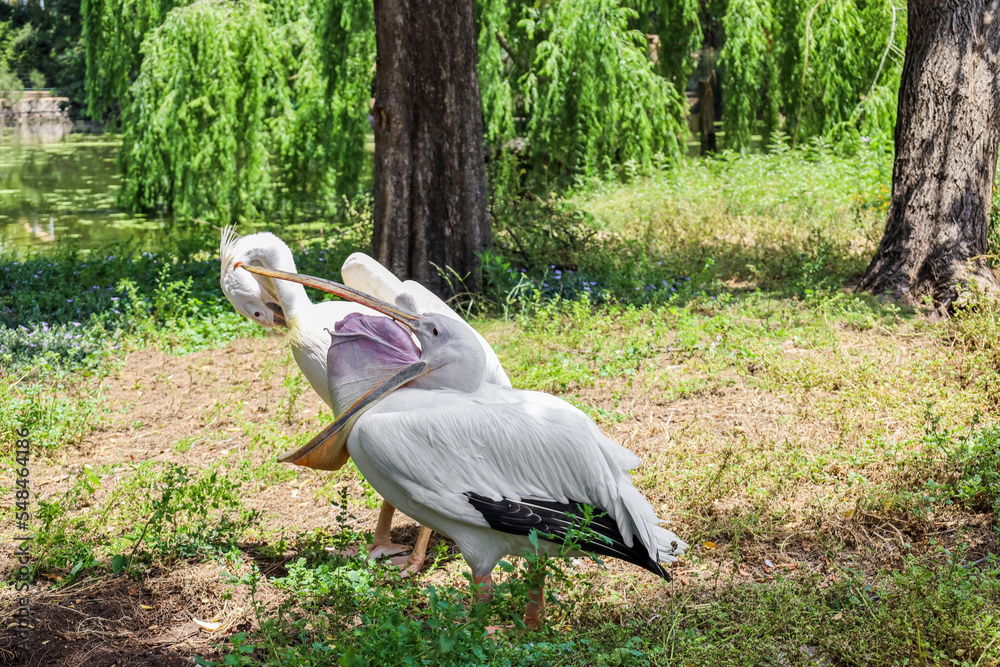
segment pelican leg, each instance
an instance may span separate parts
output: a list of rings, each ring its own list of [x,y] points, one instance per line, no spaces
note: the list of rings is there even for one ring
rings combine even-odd
[[[473,604],[481,601],[488,602],[493,599],[493,587],[492,572],[480,577],[473,574],[472,580],[473,584],[472,597]]]
[[[392,519],[396,508],[384,500],[373,536],[373,542],[369,550],[369,558],[374,559],[401,554],[409,551],[410,547],[393,543],[390,538]]]
[[[480,602],[490,602],[493,598],[493,587],[492,572],[482,576],[477,576],[473,574],[471,591],[472,593],[472,604],[474,605]],[[499,633],[503,633],[512,629],[511,626],[491,626],[484,627],[489,637],[493,637]]]
[[[531,576],[532,587],[529,591],[528,595],[529,601],[526,606],[524,621],[526,627],[532,630],[536,630],[540,627],[545,608],[544,591],[544,579],[545,575],[544,570],[539,568],[535,570]]]
[[[401,568],[400,575],[402,578],[406,578],[420,571],[425,564],[427,548],[431,532],[429,528],[421,526],[415,543],[413,549],[405,563]]]

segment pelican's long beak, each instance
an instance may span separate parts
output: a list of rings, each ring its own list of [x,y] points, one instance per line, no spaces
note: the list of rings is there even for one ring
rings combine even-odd
[[[427,372],[428,364],[422,361],[418,361],[397,372],[370,391],[304,446],[300,449],[282,456],[278,460],[317,469],[328,470],[338,470],[347,460],[346,440],[355,422],[370,408],[387,395],[407,382]]]
[[[372,309],[396,320],[412,330],[418,318],[418,314],[410,312],[400,307],[386,302],[345,285],[331,281],[302,274],[292,273],[263,267],[248,265],[238,261],[234,268],[241,268],[258,275],[295,282],[327,292]]]

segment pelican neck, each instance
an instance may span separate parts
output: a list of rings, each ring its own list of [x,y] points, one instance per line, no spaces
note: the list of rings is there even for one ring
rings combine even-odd
[[[308,297],[305,287],[300,284],[286,280],[276,279],[272,279],[276,295],[281,306],[285,313],[286,317],[291,317],[303,310],[312,304]]]
[[[297,273],[296,265],[290,249],[281,240],[271,236],[273,242],[262,242],[253,250],[249,253],[251,262],[255,260],[260,262],[263,266],[292,273]],[[304,286],[298,283],[274,278],[267,278],[273,288],[274,292],[287,318],[311,305]]]

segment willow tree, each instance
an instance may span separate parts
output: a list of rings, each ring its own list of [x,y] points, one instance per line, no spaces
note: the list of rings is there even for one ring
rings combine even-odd
[[[81,0],[82,33],[86,64],[85,77],[85,94],[89,115],[96,120],[116,115],[123,101],[128,100],[128,90],[138,73],[141,63],[141,47],[148,33],[162,23],[170,9],[181,3],[174,0]]]
[[[678,91],[683,94],[688,82],[688,78],[696,65],[697,53],[703,42],[703,33],[699,18],[702,3],[698,0],[636,0],[625,4],[636,10],[636,17],[630,21],[641,33],[655,37],[655,42],[650,45],[650,57],[660,75],[674,84]]]
[[[909,0],[906,53],[899,95],[891,198],[884,236],[859,286],[877,293],[890,292],[913,301],[929,294],[944,312],[956,300],[958,283],[975,281],[996,289],[997,278],[980,257],[987,251],[987,232],[1000,140],[1000,19],[995,1],[975,0],[959,3],[940,3],[933,0]]]
[[[274,2],[214,0],[175,8],[142,44],[142,65],[123,106],[124,137],[119,158],[123,176],[118,203],[131,209],[167,208],[178,218],[205,217],[221,221],[285,209],[292,212],[306,203],[331,204],[338,194],[356,186],[363,163],[367,105],[373,49],[370,6],[362,0],[329,0],[325,3],[308,3],[304,0],[278,0]],[[323,35],[343,33],[330,64],[331,51],[324,46]]]
[[[514,136],[524,139],[522,157],[530,160],[533,175],[541,181],[576,174],[595,176],[610,172],[617,165],[628,164],[641,171],[657,165],[657,156],[668,159],[679,155],[687,110],[680,86],[659,74],[660,68],[651,57],[645,34],[629,26],[641,17],[635,9],[618,0],[567,0],[549,3],[509,2],[480,2],[480,63],[487,114],[487,135],[502,148]],[[688,22],[695,19],[682,12]]]
[[[270,205],[269,175],[270,165],[265,123],[266,110],[275,103],[273,66],[278,60],[270,36],[265,4],[253,2],[200,2],[171,12],[166,21],[144,42],[142,68],[131,93],[135,99],[123,111],[124,137],[119,159],[124,177],[118,200],[124,208],[149,209],[165,206],[180,218],[202,216],[228,221],[233,215],[247,215]]]
[[[894,0],[730,0],[724,17],[725,41],[720,61],[724,102],[723,121],[729,147],[740,149],[748,147],[751,135],[759,129],[765,136],[778,128],[799,141],[819,134],[856,144],[861,136],[875,134],[890,137],[894,119],[893,99],[898,88],[906,26],[905,14]]]
[[[763,121],[763,134],[768,135],[777,127],[778,101],[775,94],[763,95],[764,91],[777,92],[778,68],[768,36],[777,32],[777,27],[769,0],[730,0],[723,22],[727,39],[719,58],[725,65],[726,78],[724,88],[723,122],[729,146],[735,148],[749,147],[758,117]]]
[[[278,203],[291,215],[306,206],[319,206],[321,211],[331,211],[344,195],[354,195],[366,166],[365,138],[370,129],[367,120],[371,88],[375,43],[371,2],[366,0],[329,0],[318,2],[303,0],[271,0],[271,37],[279,56],[278,66],[285,83],[275,87],[278,105],[270,111],[275,116],[269,123],[270,141],[277,160],[275,175]]]

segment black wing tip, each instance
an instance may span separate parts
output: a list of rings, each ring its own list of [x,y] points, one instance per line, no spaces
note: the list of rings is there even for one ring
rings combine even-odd
[[[484,518],[491,528],[498,531],[518,535],[528,535],[532,529],[556,537],[547,541],[558,542],[558,538],[566,539],[567,528],[585,517],[584,503],[571,501],[567,503],[523,499],[519,502],[503,498],[497,501],[473,492],[464,492],[470,503]],[[594,507],[589,528],[593,533],[607,539],[584,539],[576,544],[579,550],[619,559],[639,566],[667,581],[673,580],[671,574],[658,562],[652,558],[644,545],[636,538],[632,546],[626,545],[619,527],[604,510]]]

